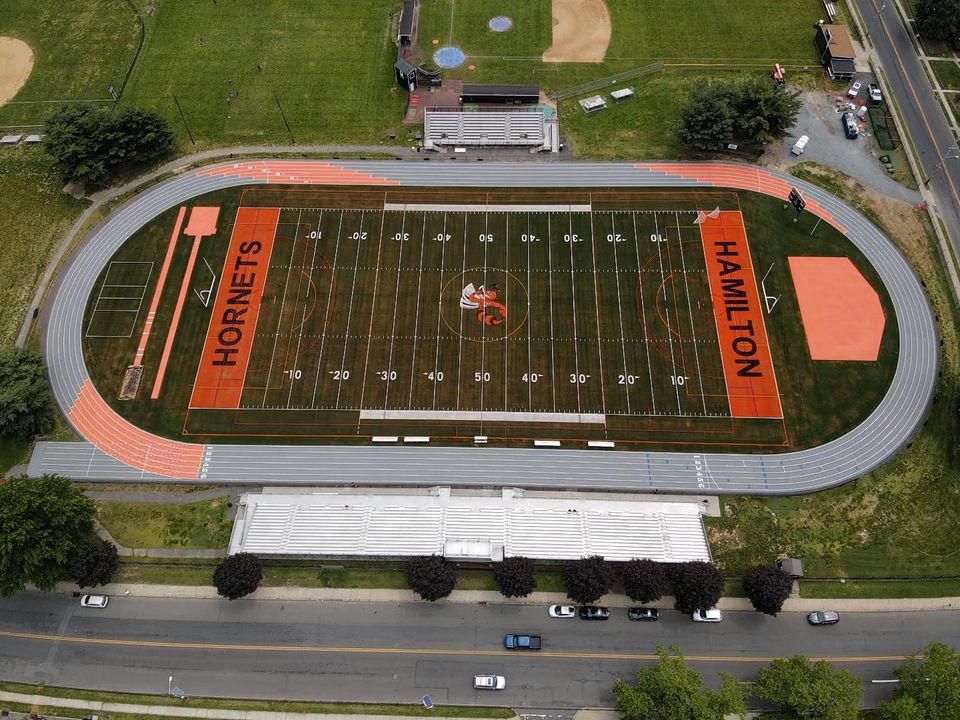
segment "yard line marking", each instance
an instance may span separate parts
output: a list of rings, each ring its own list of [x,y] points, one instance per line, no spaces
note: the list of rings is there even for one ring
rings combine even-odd
[[[640,259],[639,246],[639,237],[637,232],[636,219],[636,213],[633,213],[632,218],[634,231],[635,247],[637,263],[638,304],[640,308],[642,327],[644,336],[644,340],[650,385],[652,409],[653,415],[657,415],[656,406],[655,393],[654,389],[649,337],[646,324],[645,310],[643,296],[644,284],[642,278],[642,264]]]
[[[309,272],[307,280],[306,295],[304,299],[301,317],[301,322],[298,327],[298,339],[291,370],[290,384],[288,395],[287,405],[289,406],[292,400],[292,394],[295,379],[294,376],[297,369],[300,348],[302,343],[303,327],[306,321],[307,311],[309,307],[309,295],[312,284],[312,275],[316,257],[317,248],[319,244],[319,240],[315,242],[309,268]],[[301,220],[302,211],[298,216],[297,226],[295,232],[295,236],[299,234],[299,228]],[[305,245],[304,260],[306,259],[306,247]]]
[[[387,365],[387,374],[385,380],[384,409],[386,411],[391,383],[392,363],[395,345],[397,310],[399,302],[393,302],[393,314],[390,341],[390,346]],[[394,287],[394,296],[399,292],[401,271],[403,255],[405,229],[406,213],[405,210],[401,217],[401,229],[399,234],[401,239],[399,241],[400,247],[398,255],[398,263],[396,279]]]
[[[594,213],[590,211],[591,249],[594,287],[595,301],[595,307],[597,334],[597,347],[599,366],[601,397],[601,406],[605,414],[606,408],[602,352],[601,331],[599,309],[600,304],[596,268],[596,253],[595,249],[596,237],[594,226]],[[592,207],[592,194],[590,194],[591,202]]]
[[[621,346],[624,374],[624,390],[627,406],[627,413],[631,413],[629,389],[629,384],[627,380],[628,373],[626,355],[626,344],[624,338],[624,331],[622,306],[619,277],[619,269],[617,251],[618,243],[614,241],[613,246],[614,254],[618,309],[618,317],[619,321]],[[611,225],[611,232],[616,235],[615,215],[611,211],[610,215]]]
[[[530,235],[530,214],[528,211],[527,216],[527,235],[528,239],[527,246],[527,269],[528,307],[527,311],[528,323],[527,327],[528,363],[527,383],[528,391],[528,402],[527,409],[533,411],[532,398],[532,384],[530,377],[532,370],[531,360],[532,354],[532,343],[531,339],[532,323],[532,319],[529,317],[531,280],[530,255],[531,248]],[[547,241],[549,242],[549,232]]]
[[[345,365],[346,355],[350,337],[349,333],[352,316],[352,309],[355,293],[357,271],[359,264],[359,258],[361,249],[363,245],[363,227],[366,211],[360,209],[360,223],[357,240],[357,251],[353,270],[353,274],[347,320],[342,351],[340,367],[341,372],[338,381],[336,401],[336,409],[340,409],[340,398],[343,381],[343,372]],[[361,378],[361,386],[365,380],[365,378]]]
[[[573,250],[574,246],[573,238],[572,213],[568,213],[568,234],[570,253],[570,261],[571,297],[573,308],[572,314],[573,326],[576,382],[574,384],[576,389],[577,405],[577,412],[581,413],[581,397],[579,380],[580,376],[578,344],[577,314],[575,293],[574,254]]]
[[[268,390],[270,389],[270,379],[274,362],[276,355],[277,344],[280,336],[280,329],[282,322],[287,290],[289,284],[290,272],[293,265],[293,257],[296,250],[296,235],[291,245],[291,252],[279,310],[277,326],[274,336],[274,342],[273,349],[270,356],[270,362],[268,368],[268,373],[264,387],[263,397],[261,403],[261,408],[265,408]]]
[[[427,223],[425,211],[422,216],[421,250],[420,252],[418,280],[415,325],[413,337],[414,337],[414,344],[412,353],[411,370],[411,380],[408,401],[408,409],[412,409],[412,399],[413,391],[416,375],[416,357],[418,345],[419,317],[423,267],[423,257],[426,241],[426,229]]]
[[[366,387],[369,362],[370,343],[370,337],[373,335],[372,328],[376,311],[376,304],[379,288],[380,263],[383,246],[383,234],[386,212],[380,211],[380,223],[378,243],[378,252],[373,289],[373,299],[370,316],[367,334],[367,343],[365,353],[364,369],[362,377],[361,392],[359,407],[364,407],[363,401]],[[360,420],[358,416],[357,430],[360,431]],[[384,203],[386,199],[386,193],[384,193]]]
[[[508,384],[509,370],[508,366],[509,356],[508,349],[510,340],[509,325],[509,321],[510,315],[504,318],[504,335],[503,339],[504,355],[504,363],[503,367],[504,383],[503,410],[508,412]],[[510,281],[509,266],[510,262],[509,251],[509,239],[510,235],[509,226],[509,220],[511,215],[508,212],[505,219],[505,238],[504,269],[505,273],[504,282],[504,303],[509,309],[509,293]]]
[[[704,414],[706,415],[707,411],[706,402],[706,396],[703,384],[703,379],[702,370],[699,361],[699,357],[698,346],[692,310],[692,305],[683,250],[682,232],[680,227],[679,218],[679,213],[675,212],[676,225],[678,234],[678,240],[686,294],[693,341],[693,346],[696,362],[698,377],[698,383],[700,390]]]
[[[552,280],[553,280],[552,257],[552,249],[551,214],[547,212],[548,234],[548,284],[550,327],[550,332],[551,340],[550,344],[551,360],[551,384],[553,408],[553,412],[557,411],[556,394],[556,389],[557,381],[555,363],[555,351],[553,339],[554,333]]]
[[[461,309],[459,314],[458,363],[456,409],[460,410],[460,397],[461,385],[462,363],[463,327],[463,310]],[[466,268],[467,248],[468,218],[464,215],[463,238],[463,252],[461,280],[465,280],[464,276]]]
[[[443,300],[445,250],[447,243],[446,237],[447,217],[447,212],[443,212],[443,232],[444,238],[441,248],[441,257],[439,278],[438,299],[438,312],[435,353],[433,388],[432,408],[436,410],[437,384],[438,386],[437,374],[439,372],[439,355],[441,336],[442,310]]]
[[[661,247],[659,226],[657,213],[654,214],[655,230],[658,241],[656,242],[662,283],[660,287],[663,291],[664,295],[664,312],[667,328],[667,334],[671,360],[673,384],[675,389],[677,404],[677,412],[682,414],[682,409],[679,391],[679,387],[676,383],[677,370],[676,366],[669,308],[667,303],[666,282],[666,276],[664,270],[662,252]]]
[[[326,331],[335,280],[339,250],[339,244],[342,234],[343,215],[345,211],[341,209],[334,255],[326,304],[323,309],[324,316],[321,332],[321,340],[315,375],[315,381],[310,406],[315,406],[317,392],[321,379],[321,367],[327,335]],[[321,239],[321,226],[323,215],[322,209],[317,225],[317,244]]]
[[[485,393],[485,348],[486,344],[485,339],[485,333],[486,323],[485,319],[481,324],[481,371],[479,408],[481,417],[480,426],[480,434],[483,435],[483,417]],[[484,212],[484,233],[483,252],[483,287],[485,288],[487,283],[488,243],[486,239],[488,235],[489,223],[489,212]]]

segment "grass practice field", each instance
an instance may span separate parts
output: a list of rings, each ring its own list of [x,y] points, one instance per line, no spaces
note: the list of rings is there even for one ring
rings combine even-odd
[[[125,244],[101,275],[87,309],[84,331],[88,367],[103,396],[122,414],[146,428],[173,437],[254,441],[265,436],[344,441],[379,435],[421,435],[473,441],[475,434],[518,444],[536,438],[615,441],[626,446],[669,445],[794,448],[835,436],[866,416],[888,385],[896,357],[896,326],[884,290],[863,257],[827,224],[799,223],[775,200],[747,193],[512,191],[253,188],[210,194],[192,205],[219,207],[216,234],[202,239],[187,285],[182,282],[193,244],[185,236],[176,244],[142,360],[143,374],[136,400],[118,400],[126,368],[135,362],[146,315],[176,223],[194,226],[188,210],[167,212]],[[880,293],[888,319],[878,362],[810,362],[786,263],[787,254],[849,255]],[[731,354],[728,321],[707,262],[713,251],[702,234],[723,224],[725,241],[741,237],[742,304],[751,304],[751,338],[736,347],[758,353]],[[187,291],[163,381],[156,379],[177,298]],[[780,301],[771,315],[765,314],[760,280]],[[696,210],[723,211],[700,226]]]

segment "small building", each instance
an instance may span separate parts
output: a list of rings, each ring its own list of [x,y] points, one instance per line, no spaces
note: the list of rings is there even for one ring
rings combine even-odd
[[[409,45],[413,43],[413,40],[417,10],[417,0],[405,0],[401,13],[397,42],[401,45]]]
[[[397,84],[411,92],[417,87],[417,80],[418,74],[417,67],[402,57],[397,59],[395,66],[394,65]]]
[[[848,30],[845,25],[820,23],[815,38],[818,55],[821,63],[832,78],[841,79],[851,79],[855,72],[854,60],[855,52]]]
[[[461,104],[508,104],[512,105],[535,104],[539,103],[540,97],[540,86],[516,85],[472,84],[464,84],[461,96]]]

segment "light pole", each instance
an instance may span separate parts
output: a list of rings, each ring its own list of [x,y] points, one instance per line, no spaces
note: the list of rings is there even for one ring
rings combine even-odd
[[[868,37],[870,34],[870,27],[876,20],[881,19],[881,13],[885,10],[886,6],[887,0],[883,0],[879,8],[876,9],[875,15],[871,20],[866,21],[865,26],[865,31]]]
[[[943,155],[934,171],[928,176],[924,182],[925,186],[929,186],[930,182],[943,167],[946,161],[947,160],[960,158],[960,149],[957,144],[955,144],[948,147],[945,155]]]

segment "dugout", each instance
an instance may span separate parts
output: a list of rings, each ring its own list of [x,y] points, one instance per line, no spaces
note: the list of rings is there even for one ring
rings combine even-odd
[[[507,104],[512,105],[535,104],[539,103],[540,95],[540,86],[520,85],[473,84],[464,84],[460,99],[462,104]]]

